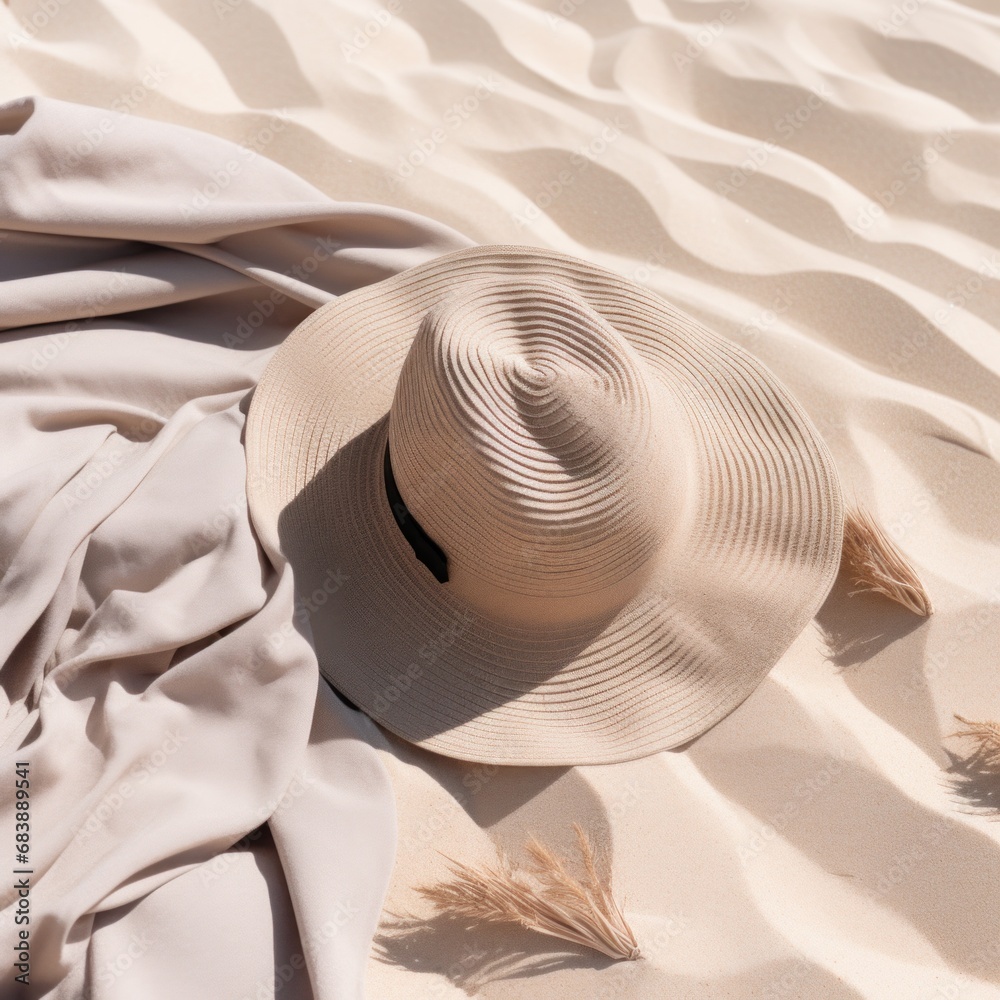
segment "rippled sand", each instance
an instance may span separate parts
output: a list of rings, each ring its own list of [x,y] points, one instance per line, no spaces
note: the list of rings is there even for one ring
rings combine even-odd
[[[1000,20],[995,3],[940,0],[733,0],[717,3],[645,0],[521,0],[255,3],[250,0],[50,0],[49,6],[10,0],[0,15],[7,46],[0,98],[36,92],[199,127],[277,159],[340,200],[385,202],[430,215],[484,242],[529,243],[574,253],[634,277],[757,354],[794,390],[831,446],[849,493],[869,503],[919,569],[938,612],[926,623],[840,583],[816,621],[746,704],[684,751],[606,768],[512,770],[468,767],[388,742],[386,752],[400,801],[399,861],[368,978],[372,997],[931,998],[1000,997],[998,786],[963,766],[952,713],[978,719],[999,716],[1000,561],[998,557],[1000,306]],[[489,858],[492,841],[515,850],[528,828],[556,844],[568,842],[573,819],[608,835],[616,884],[647,960],[618,966],[524,932],[456,931],[435,920],[408,924],[391,913],[427,914],[412,888],[444,872],[437,849],[470,861]]]

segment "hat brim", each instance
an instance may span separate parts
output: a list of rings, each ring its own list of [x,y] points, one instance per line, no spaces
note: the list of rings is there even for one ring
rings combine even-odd
[[[341,297],[310,315],[279,347],[254,392],[247,417],[248,506],[260,539],[289,558],[310,623],[322,674],[383,726],[410,742],[452,757],[498,764],[561,765],[626,761],[685,743],[727,715],[750,694],[814,615],[831,587],[839,565],[843,526],[840,486],[830,455],[804,412],[769,370],[747,353],[614,272],[553,252],[524,247],[482,246],[457,251]],[[605,620],[532,632],[470,611],[417,560],[388,510],[382,471],[389,411],[400,369],[424,314],[464,280],[520,275],[556,280],[572,288],[636,348],[689,423],[693,470],[686,500],[684,548],[662,561],[642,592]]]

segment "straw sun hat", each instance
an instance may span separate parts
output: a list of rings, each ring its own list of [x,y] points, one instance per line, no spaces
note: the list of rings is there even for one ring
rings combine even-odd
[[[309,620],[321,670],[336,688],[388,729],[411,742],[452,757],[502,764],[582,764],[628,760],[687,742],[721,719],[748,696],[817,611],[837,574],[845,526],[841,490],[830,455],[805,413],[771,372],[745,351],[702,327],[654,294],[606,269],[555,252],[513,246],[480,246],[451,253],[339,298],[311,314],[278,348],[253,394],[246,429],[249,509],[259,536],[290,559],[300,593],[326,595]]]

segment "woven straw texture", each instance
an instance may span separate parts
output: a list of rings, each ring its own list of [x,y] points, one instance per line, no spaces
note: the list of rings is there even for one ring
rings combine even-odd
[[[763,365],[630,280],[566,255],[526,247],[484,246],[457,251],[342,297],[311,314],[276,351],[250,402],[246,434],[249,509],[262,541],[283,550],[293,565],[323,675],[378,722],[408,740],[449,756],[501,764],[606,764],[685,744],[726,715],[750,694],[819,608],[839,568],[843,530],[841,489],[829,453],[799,405]],[[382,477],[387,440],[396,482],[409,511],[447,556],[449,581],[441,584],[416,557],[392,516]]]

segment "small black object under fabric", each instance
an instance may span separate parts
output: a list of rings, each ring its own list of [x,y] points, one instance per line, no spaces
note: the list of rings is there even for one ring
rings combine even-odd
[[[394,519],[419,560],[427,566],[439,582],[444,583],[448,581],[447,558],[444,552],[427,534],[408,509],[399,492],[391,467],[389,445],[387,440],[384,456],[384,476],[386,493]]]

